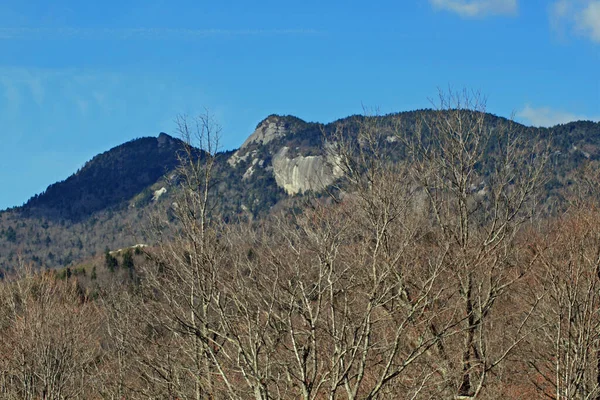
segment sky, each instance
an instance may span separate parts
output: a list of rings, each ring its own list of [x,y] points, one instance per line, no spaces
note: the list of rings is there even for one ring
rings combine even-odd
[[[430,108],[439,88],[478,90],[488,98],[487,111],[530,125],[549,126],[574,120],[600,120],[600,0],[472,0],[288,1],[119,0],[89,1],[71,0],[1,0],[0,11],[0,209],[20,205],[52,183],[67,178],[95,155],[134,138],[175,132],[174,118],[181,114],[194,115],[207,108],[222,125],[222,148],[236,149],[263,119],[271,114],[294,115],[307,121],[327,122],[362,112],[364,107],[384,113]]]

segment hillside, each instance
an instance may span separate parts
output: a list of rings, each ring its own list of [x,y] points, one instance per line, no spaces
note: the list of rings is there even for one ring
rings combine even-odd
[[[96,212],[118,207],[161,179],[178,165],[177,153],[182,150],[182,142],[162,132],[157,138],[149,137],[133,140],[96,156],[75,173],[63,181],[52,184],[42,193],[31,198],[20,210],[26,215],[32,214],[54,219],[62,219],[76,222],[87,219]]]
[[[178,154],[184,143],[162,132],[158,137],[150,137],[133,140],[96,156],[81,169],[63,181],[51,185],[42,193],[33,197],[22,207],[0,212],[0,270],[10,270],[18,255],[40,267],[62,267],[88,257],[100,254],[107,248],[114,249],[150,241],[147,226],[149,215],[159,207],[170,207],[170,195],[178,189],[176,180],[165,180],[178,164]],[[254,219],[270,214],[272,208],[290,207],[289,200],[308,192],[318,193],[342,175],[334,169],[327,147],[335,138],[336,132],[355,137],[360,122],[368,118],[378,124],[389,144],[393,144],[394,130],[399,129],[410,135],[420,119],[431,116],[432,110],[421,110],[376,117],[352,116],[326,124],[306,122],[296,117],[272,115],[260,122],[255,130],[238,150],[218,153],[215,174],[215,194],[218,198],[219,212],[225,220]],[[569,184],[573,175],[583,163],[600,160],[600,123],[581,121],[544,129],[515,125],[520,134],[551,141],[551,173],[546,185],[546,196],[560,197],[561,188]],[[488,114],[485,122],[491,129],[505,119]],[[389,146],[391,159],[400,159],[402,155],[393,151],[394,146]]]

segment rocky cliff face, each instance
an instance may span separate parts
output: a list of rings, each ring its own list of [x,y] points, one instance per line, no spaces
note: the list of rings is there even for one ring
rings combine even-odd
[[[242,180],[249,180],[260,167],[264,169],[274,176],[277,185],[289,195],[301,194],[307,191],[319,191],[330,185],[342,175],[341,169],[335,167],[335,161],[324,149],[319,148],[321,154],[314,154],[306,155],[302,154],[301,139],[295,136],[296,133],[310,131],[310,125],[298,119],[294,119],[272,115],[260,123],[257,128],[234,154],[228,160],[229,166],[236,167],[241,163],[245,163],[246,169],[243,175]]]
[[[278,186],[284,189],[288,195],[292,195],[305,192],[310,190],[315,191],[319,191],[330,185],[338,178],[342,176],[342,170],[336,164],[336,160],[330,156],[299,156],[292,158],[288,157],[289,147],[283,147],[273,158],[273,172]]]

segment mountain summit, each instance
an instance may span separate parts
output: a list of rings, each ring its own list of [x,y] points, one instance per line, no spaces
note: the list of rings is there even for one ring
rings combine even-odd
[[[114,207],[130,199],[159,180],[178,165],[177,153],[182,147],[183,142],[161,132],[158,137],[145,137],[130,141],[98,155],[88,162],[77,172],[65,180],[51,185],[42,193],[31,198],[22,208],[26,211],[54,218],[61,218],[75,221],[85,219],[95,212]]]

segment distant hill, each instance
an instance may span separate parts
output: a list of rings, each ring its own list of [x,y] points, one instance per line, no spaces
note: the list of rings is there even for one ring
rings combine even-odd
[[[22,208],[21,212],[57,219],[64,219],[72,221],[84,220],[96,212],[120,206],[159,180],[178,165],[177,153],[183,149],[183,144],[179,139],[175,139],[162,132],[157,138],[147,137],[133,140],[96,156],[75,173],[63,181],[52,184],[42,193],[31,198]]]
[[[158,207],[169,208],[172,193],[176,190],[165,178],[176,168],[183,142],[162,132],[157,136],[133,140],[96,156],[82,168],[64,181],[52,184],[42,193],[31,198],[24,206],[0,212],[0,271],[11,269],[20,257],[41,267],[63,267],[85,258],[103,253],[106,248],[116,249],[151,240],[146,228],[149,213]],[[337,130],[342,128],[347,135],[356,135],[361,121],[367,118],[377,118],[378,125],[392,143],[395,120],[400,120],[402,130],[411,135],[420,118],[428,118],[432,110],[419,110],[376,117],[352,116],[326,124],[307,122],[293,116],[270,115],[261,122],[238,150],[218,153],[215,174],[215,194],[218,198],[219,211],[225,220],[255,219],[268,214],[274,209],[289,207],[292,200],[308,192],[319,192],[339,178],[339,172],[332,167],[326,147]],[[552,142],[551,176],[546,185],[547,196],[558,194],[582,164],[600,160],[600,123],[581,121],[556,126],[550,129],[515,125],[524,134]],[[486,123],[492,128],[506,119],[488,114]],[[402,154],[390,154],[391,159],[400,159]]]

